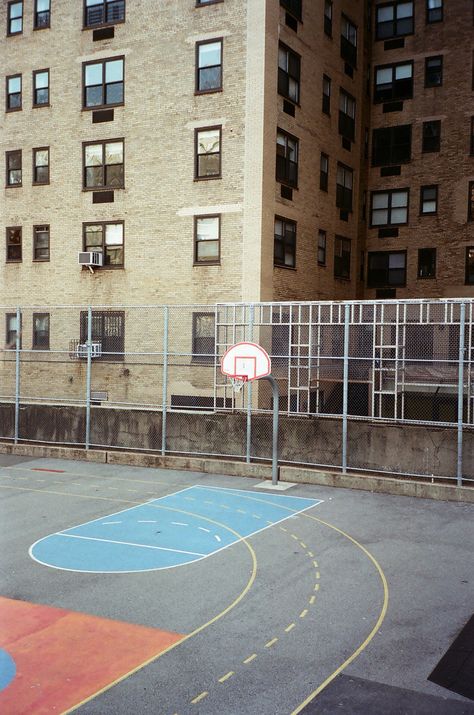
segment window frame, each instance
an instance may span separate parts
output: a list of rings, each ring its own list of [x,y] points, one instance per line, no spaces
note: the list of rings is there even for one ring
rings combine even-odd
[[[101,343],[101,355],[94,358],[95,361],[116,362],[125,362],[125,311],[119,310],[92,310],[92,341],[96,341]],[[81,311],[79,328],[80,342],[84,344],[87,340],[88,326],[88,311]],[[121,334],[118,336],[110,336],[105,335],[105,323],[107,318],[117,319],[121,329]],[[116,352],[109,350],[104,350],[104,342],[113,337],[121,343],[118,347],[123,348]],[[100,335],[94,332],[94,321],[101,320]],[[104,354],[104,352],[109,353],[111,354]]]
[[[440,152],[441,144],[441,120],[430,120],[422,123],[422,147],[421,152],[422,154],[429,153],[435,153]],[[430,125],[436,126],[440,129],[436,137],[432,137],[425,136],[426,133],[425,128]],[[438,139],[436,146],[432,143],[435,148],[427,148],[429,144],[428,140],[432,140],[434,139]]]
[[[299,158],[299,139],[293,135],[277,126],[276,147],[276,181],[280,183],[296,189],[298,188]],[[295,142],[296,150],[296,161],[291,160],[288,155],[288,139],[289,139]],[[278,154],[278,146],[283,146],[277,142],[279,134],[285,138],[285,155]],[[281,175],[279,171],[283,162],[284,160],[284,175]],[[295,179],[291,179],[291,167],[294,166]],[[280,158],[280,163],[278,160]]]
[[[355,69],[357,68],[358,40],[358,27],[345,13],[341,13],[341,20],[340,49],[340,55],[342,59]],[[356,41],[354,45],[343,33],[344,23],[347,26],[351,26],[355,31]]]
[[[425,58],[424,88],[439,87],[443,85],[443,55],[435,55],[426,57]],[[434,60],[440,60],[440,68],[439,73],[440,81],[438,82],[428,81],[429,74],[428,63]]]
[[[470,246],[465,246],[465,285],[474,285],[474,245]],[[469,280],[469,277],[471,274],[469,270],[469,254],[472,250],[472,259],[473,265],[472,276],[472,280]]]
[[[5,314],[6,321],[5,322],[5,342],[6,350],[16,350],[16,337],[19,332],[19,349],[22,350],[22,314],[20,313],[19,327],[17,324],[15,331],[9,330],[9,323],[11,318],[17,319],[17,313],[10,312]],[[15,332],[15,340],[9,340],[9,336],[11,332]]]
[[[49,29],[51,26],[51,0],[49,0],[49,6],[47,11],[38,11],[38,0],[35,0],[34,8],[33,27],[34,32],[38,30]],[[48,14],[48,19],[47,24],[41,25],[38,24],[38,16],[43,14],[47,12]]]
[[[470,155],[474,157],[474,116],[471,116],[470,143]]]
[[[468,222],[474,221],[474,181],[470,181],[468,185]]]
[[[116,107],[123,106],[125,105],[125,55],[119,55],[101,59],[91,60],[82,63],[82,111],[92,111]],[[99,105],[95,105],[87,106],[86,101],[87,94],[86,90],[87,88],[85,83],[86,79],[86,67],[92,65],[97,65],[102,64],[102,100],[106,99],[106,90],[107,84],[105,81],[106,73],[105,66],[107,62],[119,61],[117,60],[122,60],[122,76],[123,78],[121,82],[123,86],[122,96],[123,98],[121,102],[111,103],[103,103]],[[115,81],[108,84],[118,84]],[[90,86],[100,86],[98,85],[87,85]]]
[[[50,185],[50,146],[45,146],[43,147],[34,147],[32,150],[32,185],[35,186]],[[37,168],[39,168],[35,161],[36,157],[36,152],[40,151],[47,151],[48,155],[48,162],[47,166],[48,172],[47,171],[48,176],[46,181],[36,181],[36,172]]]
[[[7,226],[5,235],[6,239],[6,263],[22,263],[23,250],[22,231],[22,226]],[[9,258],[8,253],[10,246],[19,245],[20,258]],[[9,231],[19,231],[19,244],[12,244],[9,240]]]
[[[286,99],[296,106],[300,106],[301,76],[301,55],[280,40],[278,48],[278,75],[277,86],[278,94]],[[292,55],[296,58],[298,67],[297,76],[291,75],[289,69],[285,70],[281,68],[279,62],[280,54],[280,50],[284,50],[287,54],[288,59],[287,64],[290,65],[289,56]],[[290,81],[291,80],[295,81],[297,88],[297,100],[293,99],[288,92],[283,92],[281,86],[283,81],[280,78],[284,76],[289,87]]]
[[[50,313],[33,313],[32,318],[32,350],[50,350]],[[45,343],[44,345],[38,342],[38,332],[35,325],[36,319],[47,318],[47,330]]]
[[[329,178],[329,157],[330,156],[321,151],[320,158],[320,179],[319,188],[323,191],[328,192]],[[327,170],[328,171],[324,172],[322,166],[324,160],[326,161],[327,166]]]
[[[327,232],[322,229],[318,229],[317,257],[317,265],[326,267],[327,263]],[[324,246],[321,245],[321,239],[324,239]],[[321,254],[324,257],[320,258]],[[320,253],[322,250],[323,254]]]
[[[96,251],[100,252],[98,248],[87,248],[86,239],[86,230],[87,226],[94,226],[98,225],[102,226],[102,246],[103,264],[100,268],[100,270],[122,270],[125,266],[125,220],[112,220],[106,220],[88,221],[82,223],[82,251]],[[122,262],[113,264],[107,263],[105,262],[106,254],[106,225],[122,225]]]
[[[23,92],[22,73],[18,73],[13,75],[6,75],[5,96],[5,110],[7,113],[12,112],[21,111],[23,107],[22,106]],[[18,78],[20,79],[20,92],[9,92],[9,81]],[[19,94],[20,99],[20,103],[18,107],[9,107],[9,101],[10,97]]]
[[[50,225],[42,224],[34,224],[33,227],[32,255],[32,261],[35,263],[46,262],[50,262]],[[47,248],[48,253],[47,258],[40,258],[36,257],[37,243],[37,234],[40,232],[36,230],[41,228],[47,228],[48,243]],[[42,233],[46,233],[44,230]]]
[[[5,168],[6,172],[5,177],[5,188],[19,188],[23,186],[23,172],[22,149],[16,150],[10,150],[5,152]],[[19,156],[19,162],[20,180],[18,183],[10,182],[10,172],[14,171],[18,171],[18,169],[10,169],[9,163],[10,157],[15,156]]]
[[[419,216],[432,216],[438,214],[438,184],[432,184],[430,185],[422,185],[420,188],[420,207]],[[435,189],[435,199],[434,197],[435,209],[432,211],[423,211],[423,205],[429,201],[424,198],[424,192],[430,189]]]
[[[353,212],[354,185],[354,169],[341,162],[337,161],[336,182],[336,207],[344,211]],[[340,168],[344,173],[344,183],[340,184],[338,175]],[[350,175],[351,179],[351,186],[347,188],[345,180],[346,175]],[[350,203],[347,199],[350,193]]]
[[[23,33],[24,25],[24,0],[9,0],[7,7],[7,37],[11,37],[19,35]],[[21,15],[12,19],[11,15],[11,10],[12,6],[17,4],[21,4]],[[17,20],[21,18],[21,29],[17,31],[11,32],[11,25],[13,20]]]
[[[325,0],[324,5],[323,15],[324,21],[324,34],[328,37],[332,39],[333,19],[333,4],[332,0]],[[329,7],[331,13],[327,14],[326,11]]]
[[[322,86],[322,112],[328,116],[330,116],[331,94],[331,88],[332,82],[331,78],[327,75],[323,73]],[[326,93],[325,91],[326,86],[330,92]]]
[[[83,29],[85,30],[96,29],[113,26],[117,24],[121,24],[125,23],[126,19],[126,0],[123,0],[124,5],[123,12],[123,19],[111,22],[97,23],[98,24],[89,25],[86,23],[87,17],[87,9],[86,0],[83,0]],[[108,4],[106,0],[103,0],[103,6],[105,11]]]
[[[429,247],[427,248],[419,248],[418,251],[417,276],[417,279],[422,280],[430,280],[436,279],[437,267],[437,249],[434,247]],[[432,262],[433,268],[433,273],[428,275],[422,275],[421,269],[422,263],[421,258],[423,252],[427,252],[430,251],[434,257],[434,261]]]
[[[195,42],[195,90],[194,94],[197,95],[209,94],[223,91],[223,63],[224,37],[220,36],[210,39]],[[220,42],[220,64],[209,66],[212,67],[220,67],[220,82],[219,86],[207,89],[200,89],[200,70],[205,68],[201,68],[199,65],[199,51],[201,46],[211,44],[215,44]]]
[[[381,190],[371,191],[370,202],[370,228],[380,228],[404,226],[408,225],[409,221],[410,190],[411,189],[405,187],[403,188],[398,188]],[[386,209],[387,213],[387,222],[382,224],[373,224],[373,213],[374,209],[373,204],[374,195],[381,195],[386,193],[388,196],[388,204]],[[405,206],[392,207],[392,195],[398,193],[406,193],[407,197],[406,208],[406,221],[402,222],[392,223],[390,219],[391,219],[392,208],[405,208]]]
[[[196,8],[203,7],[210,5],[222,3],[225,0],[195,0],[195,6]]]
[[[195,128],[194,133],[194,181],[204,181],[209,180],[222,179],[222,125],[214,125],[210,126],[207,126]],[[219,152],[209,152],[202,154],[197,153],[199,145],[198,140],[198,136],[200,132],[219,130]],[[199,175],[199,156],[211,156],[218,153],[219,159],[219,169],[218,173],[209,175]]]
[[[191,363],[200,363],[214,365],[216,357],[216,336],[215,332],[216,324],[216,316],[215,312],[197,311],[192,313],[192,328]],[[204,317],[208,317],[212,316],[214,320],[214,335],[212,336],[213,346],[213,350],[211,351],[203,352],[197,349],[197,340],[211,340],[210,336],[201,337],[197,335],[197,325],[198,319]]]
[[[32,107],[35,108],[49,107],[51,98],[50,85],[50,68],[44,68],[42,69],[33,71],[32,89],[33,91],[33,102]],[[48,90],[48,102],[36,103],[37,94],[36,96],[37,91],[46,89],[44,88],[36,88],[36,79],[37,75],[41,74],[46,73],[48,78],[47,90]]]
[[[220,265],[221,259],[221,240],[222,218],[221,213],[213,213],[211,214],[198,214],[194,216],[193,257],[193,266],[199,266]],[[198,239],[198,221],[204,219],[210,219],[208,218],[218,219],[217,225],[218,225],[218,239],[209,239],[210,242],[217,243],[217,258],[212,258],[212,260],[199,260],[198,253],[198,244],[201,243]]]
[[[82,144],[82,165],[83,169],[82,190],[87,192],[90,191],[119,190],[125,188],[125,139],[122,137],[109,139],[96,141],[96,140],[84,142]],[[102,145],[102,164],[100,165],[103,171],[104,181],[103,185],[86,186],[87,168],[85,163],[86,159],[86,148],[89,146],[97,146]],[[122,164],[105,164],[105,145],[113,143],[118,143],[122,142]],[[120,186],[116,186],[105,183],[106,173],[106,166],[122,166],[122,182]]]
[[[389,127],[380,127],[372,130],[372,145],[371,166],[376,167],[405,164],[411,162],[412,154],[412,124],[397,125]],[[405,130],[408,126],[410,138],[409,144],[405,144],[395,141],[400,130]],[[395,156],[398,147],[409,146],[409,154],[408,158],[402,158]],[[380,143],[390,153],[386,161],[380,160],[384,157],[376,156],[378,150],[380,150]],[[385,137],[381,142],[378,137]]]
[[[444,18],[444,7],[443,0],[440,0],[441,3],[440,8],[429,8],[429,0],[426,0],[426,24],[434,24],[438,22],[442,22]],[[435,19],[430,19],[430,14],[435,13],[440,13],[440,17],[435,17]]]
[[[375,41],[385,41],[390,39],[409,36],[415,34],[415,4],[414,0],[393,0],[390,2],[380,3],[375,6],[374,18],[375,26],[375,31],[374,33]],[[396,17],[396,7],[403,4],[407,4],[411,1],[412,9],[412,16],[408,16],[412,18],[412,26],[410,31],[401,33],[396,31],[396,24],[398,20]],[[393,33],[387,36],[379,36],[379,24],[377,17],[379,9],[392,6],[394,10],[394,17],[392,21],[393,25]],[[406,19],[405,17],[400,19]]]
[[[374,68],[374,79],[373,102],[375,104],[381,104],[394,101],[401,101],[413,99],[414,81],[414,63],[413,59],[408,61],[405,61],[380,65],[376,65]],[[388,69],[392,69],[391,90],[391,96],[387,97],[380,97],[380,89],[377,94],[377,87],[382,85],[377,85],[377,74],[379,70],[386,70]],[[396,88],[397,82],[400,83],[406,81],[406,77],[401,80],[396,80],[396,70],[400,67],[408,67],[409,65],[411,69],[411,89],[409,93],[396,93]]]
[[[407,276],[407,250],[390,250],[388,251],[369,251],[367,258],[367,288],[371,289],[384,288],[397,288],[406,286]],[[392,283],[388,280],[390,272],[389,261],[389,257],[392,255],[404,255],[404,278],[403,282]],[[387,265],[385,269],[386,273],[386,280],[379,282],[375,282],[371,277],[371,258],[374,256],[380,256],[382,255],[387,257]],[[398,268],[393,270],[402,270]]]
[[[351,239],[340,235],[336,235],[334,243],[334,273],[333,271],[334,278],[341,280],[350,281],[351,279],[352,244]],[[347,245],[349,246],[349,251],[343,249],[345,245],[347,250]],[[338,255],[338,249],[340,245],[340,255]]]
[[[302,0],[280,0],[280,6],[283,7],[285,11],[291,14],[294,18],[300,22],[302,22]],[[299,9],[295,7],[295,2],[299,5]]]
[[[294,270],[296,269],[296,255],[297,233],[297,222],[291,219],[279,215],[275,215],[274,220],[274,239],[273,264],[274,268],[280,268]],[[276,247],[279,242],[283,248],[283,261],[277,261],[276,256]],[[291,247],[292,264],[285,263],[285,259],[287,247]],[[276,222],[279,221],[282,223],[282,229],[283,233],[277,237],[276,228]],[[293,228],[293,234],[291,239],[287,238],[286,226],[290,224]]]
[[[339,100],[338,131],[340,136],[352,142],[355,142],[356,126],[355,120],[356,114],[356,98],[340,86]],[[348,104],[352,107],[353,115],[341,109],[341,104],[343,100],[346,107]]]

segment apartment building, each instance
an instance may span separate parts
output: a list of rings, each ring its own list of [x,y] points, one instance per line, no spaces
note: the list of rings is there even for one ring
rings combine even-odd
[[[375,3],[356,0],[190,0],[2,0],[1,5],[3,92],[0,157],[5,177],[0,213],[5,239],[5,259],[0,261],[0,291],[3,304],[212,304],[225,301],[302,300],[472,295],[474,286],[474,197],[473,8],[467,0],[416,0]],[[22,318],[35,348],[51,344],[47,311]],[[95,316],[99,337],[107,327],[123,335],[123,315]],[[16,315],[6,314],[6,344],[15,339]],[[191,328],[204,336],[213,329],[205,315]],[[74,331],[84,339],[83,323]]]

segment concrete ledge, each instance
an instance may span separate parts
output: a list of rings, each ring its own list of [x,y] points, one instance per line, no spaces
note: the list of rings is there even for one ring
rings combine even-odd
[[[87,461],[99,463],[107,463],[107,452],[103,450],[88,450],[77,448],[42,445],[20,444],[4,444],[0,443],[0,453],[24,456]]]

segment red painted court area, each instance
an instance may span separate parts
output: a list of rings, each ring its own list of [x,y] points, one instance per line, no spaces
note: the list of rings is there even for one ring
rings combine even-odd
[[[0,645],[16,663],[16,676],[8,686],[0,692],[0,712],[4,715],[40,715],[67,711],[162,652],[183,638],[180,634],[110,620],[75,612],[0,597]]]

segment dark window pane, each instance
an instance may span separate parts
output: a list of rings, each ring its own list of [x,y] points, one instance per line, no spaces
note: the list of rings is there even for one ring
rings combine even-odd
[[[209,154],[205,155],[198,155],[198,177],[212,176],[220,175],[220,154]]]
[[[123,83],[123,82],[106,85],[106,97],[105,104],[115,104],[123,102]]]
[[[103,166],[95,166],[93,167],[86,167],[86,187],[103,186],[104,182],[103,175]]]
[[[199,70],[199,90],[203,91],[213,89],[219,89],[221,86],[221,65],[216,67],[211,67],[203,68]]]
[[[90,87],[86,87],[86,106],[89,107],[95,106],[99,106],[103,104],[102,93],[102,86],[92,86]]]
[[[123,165],[118,164],[106,166],[106,178],[105,185],[115,188],[119,188],[123,186],[124,181],[123,176]]]

